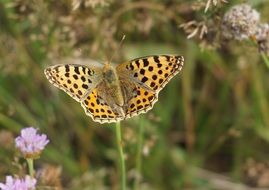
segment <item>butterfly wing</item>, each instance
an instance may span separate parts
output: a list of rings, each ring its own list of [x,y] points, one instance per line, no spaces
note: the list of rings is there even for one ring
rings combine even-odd
[[[85,60],[67,60],[63,63],[65,64],[51,66],[45,69],[44,73],[50,83],[64,91],[74,99],[79,102],[85,98],[91,91],[91,90],[97,86],[101,79],[101,71],[102,65],[97,62],[93,62]],[[78,64],[74,64],[75,61]]]
[[[144,57],[132,60],[133,61],[126,62],[117,66],[117,70],[119,74],[120,80],[130,80],[134,81],[143,87],[147,89],[155,92],[159,92],[169,81],[169,80],[181,70],[183,66],[184,60],[183,56],[176,56],[162,55],[160,56],[152,56]]]
[[[125,110],[127,118],[147,111],[152,108],[154,104],[157,100],[159,91],[164,88],[165,85],[183,68],[184,58],[181,56],[176,56],[162,55],[160,56],[151,56],[139,58],[119,65],[117,69],[123,90],[126,103],[126,107]],[[133,86],[132,92],[127,90],[128,86]],[[127,86],[126,83],[130,83],[132,84]]]
[[[158,97],[156,92],[149,90],[144,88],[139,85],[137,85],[134,83],[131,84],[133,85],[123,86],[123,92],[126,102],[125,107],[124,105],[125,119],[128,118],[135,116],[141,113],[144,113],[151,109],[156,101],[157,101]],[[132,86],[131,91],[127,89],[131,86]],[[122,81],[121,85],[122,84],[127,83]]]
[[[84,109],[86,114],[90,116],[94,121],[101,123],[110,123],[119,121],[124,119],[124,117],[121,112],[120,113],[117,109],[113,109],[110,105],[109,106],[106,99],[100,95],[100,88],[99,90],[98,87],[94,89],[93,90],[81,103],[81,104]]]

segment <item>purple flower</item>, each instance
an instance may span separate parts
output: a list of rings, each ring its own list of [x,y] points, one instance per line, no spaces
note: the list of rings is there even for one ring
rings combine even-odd
[[[37,183],[36,179],[29,177],[31,176],[26,176],[24,179],[14,178],[11,176],[7,176],[6,179],[6,183],[0,183],[0,189],[3,190],[33,190],[35,189],[36,181]]]
[[[40,154],[41,152],[44,148],[49,142],[46,135],[42,134],[41,135],[37,134],[37,130],[35,128],[31,127],[20,130],[22,134],[15,139],[16,147],[20,149],[20,150],[23,154],[25,158],[37,158]]]

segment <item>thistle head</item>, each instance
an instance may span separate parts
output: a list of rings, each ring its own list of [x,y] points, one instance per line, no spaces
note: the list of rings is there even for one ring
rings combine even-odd
[[[233,6],[224,16],[222,24],[222,30],[223,36],[230,39],[243,40],[255,35],[260,19],[260,14],[249,5],[247,4],[241,4],[239,5]]]

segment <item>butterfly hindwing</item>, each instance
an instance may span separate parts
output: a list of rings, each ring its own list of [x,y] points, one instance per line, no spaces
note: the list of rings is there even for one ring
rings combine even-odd
[[[95,121],[101,123],[107,123],[116,122],[123,119],[123,117],[109,106],[106,102],[102,97],[98,95],[98,91],[99,90],[95,89],[81,102],[81,104],[85,111],[87,115],[89,115]]]
[[[133,96],[127,100],[125,111],[126,117],[127,118],[134,117],[132,116],[139,115],[140,113],[144,113],[151,109],[158,98],[156,93],[148,90],[139,86],[136,86],[133,91]]]

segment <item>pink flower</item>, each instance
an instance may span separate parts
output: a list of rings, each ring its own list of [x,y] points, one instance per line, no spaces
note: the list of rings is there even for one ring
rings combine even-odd
[[[41,135],[37,134],[37,130],[35,128],[31,127],[20,130],[22,134],[15,139],[16,147],[21,151],[25,158],[37,158],[40,154],[41,152],[49,142],[46,135],[42,134]]]
[[[0,183],[0,189],[3,190],[35,190],[35,186],[37,181],[36,180],[36,179],[29,177],[31,176],[26,176],[24,179],[14,178],[11,176],[7,176],[6,179],[6,184]]]

